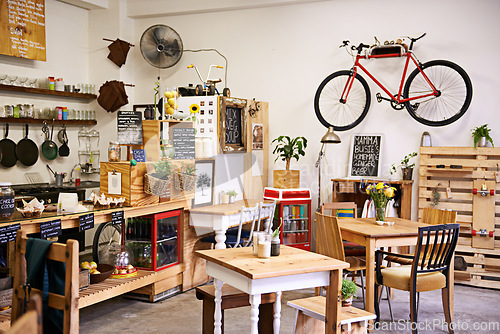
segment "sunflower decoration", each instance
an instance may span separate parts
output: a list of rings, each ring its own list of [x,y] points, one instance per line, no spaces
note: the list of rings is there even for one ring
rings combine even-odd
[[[189,108],[191,114],[194,114],[199,112],[200,108],[198,104],[191,104]]]

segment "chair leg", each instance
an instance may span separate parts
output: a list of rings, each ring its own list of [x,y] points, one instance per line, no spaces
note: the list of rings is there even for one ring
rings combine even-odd
[[[380,315],[379,298],[380,298],[379,293],[379,285],[377,284],[375,284],[374,295],[374,304],[375,313],[376,317],[375,322],[376,323],[380,322]]]
[[[412,331],[413,334],[417,334],[417,299],[417,293],[414,289],[410,289],[410,316]]]
[[[386,287],[386,291],[388,304],[389,309],[391,318],[391,322],[394,322],[393,312],[392,311],[390,291],[389,287]]]
[[[447,287],[443,289],[442,290],[442,299],[445,318],[447,325],[449,333],[452,334],[454,333],[452,326],[453,316],[451,309],[450,301],[449,288]]]
[[[363,303],[363,309],[366,309],[366,303],[365,294],[364,279],[363,270],[360,270],[361,284],[362,293]]]

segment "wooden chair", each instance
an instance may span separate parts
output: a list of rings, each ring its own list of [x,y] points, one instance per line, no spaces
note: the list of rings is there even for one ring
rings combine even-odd
[[[1,333],[12,334],[43,334],[42,317],[42,301],[40,295],[35,295],[29,299],[27,308],[27,312],[21,316],[11,328],[7,331]]]
[[[376,257],[375,309],[378,322],[380,319],[380,313],[378,299],[378,287],[381,285],[396,289],[410,292],[410,317],[412,324],[412,329],[413,333],[417,333],[417,293],[425,291],[442,290],[442,298],[445,317],[448,327],[449,332],[454,333],[451,326],[453,319],[452,309],[450,306],[450,278],[453,272],[450,272],[450,263],[457,244],[460,224],[444,224],[419,228],[418,238],[414,255],[409,255],[392,253],[376,250]],[[382,268],[381,264],[383,255],[391,255],[413,260],[410,265]]]
[[[74,240],[68,240],[67,244],[53,243],[47,255],[47,259],[65,263],[65,295],[60,295],[50,292],[48,301],[51,308],[64,311],[63,329],[63,333],[68,334],[74,334],[79,332],[79,321],[78,302],[79,290],[78,263],[78,241]],[[13,285],[14,290],[12,302],[11,320],[12,326],[19,320],[22,314],[22,309],[24,297],[24,292],[23,285],[25,284],[27,275],[25,253],[26,255],[26,246],[28,239],[25,231],[17,230]],[[30,294],[41,294],[42,290],[32,289]]]
[[[363,258],[350,256],[346,257],[344,251],[341,235],[341,232],[336,217],[325,215],[320,213],[316,213],[317,223],[316,233],[317,247],[317,253],[350,263],[350,267],[345,269],[347,272],[346,276],[350,274],[355,274],[359,271],[361,278],[361,284],[363,299],[363,304],[365,300],[364,295],[364,283],[363,270],[366,270],[366,263]],[[319,294],[319,290],[316,288],[316,294]]]

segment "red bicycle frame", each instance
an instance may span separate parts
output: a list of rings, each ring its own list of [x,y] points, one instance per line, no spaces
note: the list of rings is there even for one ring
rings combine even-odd
[[[343,92],[341,100],[346,101],[353,83],[355,77],[358,72],[358,67],[372,79],[390,98],[391,100],[401,104],[413,100],[433,96],[438,96],[439,92],[434,85],[420,67],[412,52],[406,52],[401,56],[398,54],[374,55],[368,55],[364,56],[358,54],[352,69],[352,75],[347,82]],[[391,94],[389,90],[372,75],[365,67],[360,64],[361,59],[393,58],[398,57],[396,58],[406,57],[405,64],[398,93],[395,98],[395,94]],[[432,93],[425,94],[411,97],[412,98],[402,98],[402,92],[406,75],[410,61],[411,59],[429,85],[432,90]]]

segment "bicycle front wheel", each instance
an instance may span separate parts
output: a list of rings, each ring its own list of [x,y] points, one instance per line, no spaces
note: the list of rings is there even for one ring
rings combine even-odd
[[[464,70],[456,64],[449,61],[441,60],[435,60],[423,64],[422,69],[425,74],[438,91],[439,95],[420,98],[405,102],[406,109],[414,119],[423,124],[430,126],[442,126],[450,124],[454,122],[464,115],[470,105],[472,97],[472,86],[470,78]],[[424,76],[417,68],[411,73],[406,82],[403,93],[405,98],[410,98],[428,94],[432,94],[432,89]]]
[[[335,131],[344,131],[355,127],[364,119],[368,111],[370,104],[370,91],[367,83],[358,73],[352,80],[352,75],[351,71],[344,70],[333,73],[323,80],[316,92],[314,102],[315,113],[320,122],[326,127],[333,127]],[[350,89],[346,86],[352,82]],[[347,90],[349,95],[344,95]]]
[[[100,258],[102,255],[101,253],[106,246],[114,244],[121,244],[121,225],[113,225],[112,222],[106,222],[99,225],[93,239],[93,259],[95,263],[100,263]]]

